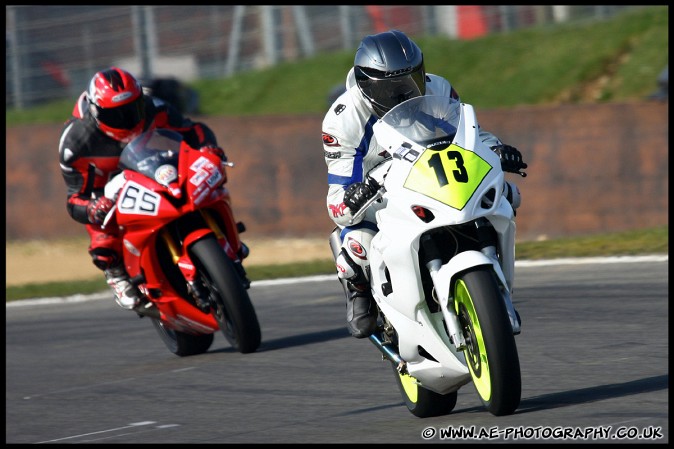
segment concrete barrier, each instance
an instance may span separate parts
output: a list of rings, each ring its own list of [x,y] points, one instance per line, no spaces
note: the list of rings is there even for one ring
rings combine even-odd
[[[529,165],[527,178],[509,174],[508,178],[518,183],[522,196],[522,205],[518,212],[518,240],[529,240],[645,228],[668,223],[668,102],[646,101],[631,103],[521,107],[498,110],[476,110],[482,127],[520,149]],[[301,116],[223,117],[201,118],[212,127],[235,166],[228,173],[236,217],[247,225],[249,236],[327,236],[333,226],[325,206],[327,176],[321,140],[322,115]],[[8,126],[6,136],[6,240],[47,239],[84,235],[84,229],[66,214],[65,186],[58,165],[58,142],[61,125]]]

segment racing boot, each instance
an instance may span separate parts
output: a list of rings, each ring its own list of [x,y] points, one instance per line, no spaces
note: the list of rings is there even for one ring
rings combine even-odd
[[[368,284],[363,284],[355,285],[348,281],[347,310],[347,326],[352,335],[356,338],[367,338],[375,331],[377,324],[378,311],[374,299],[371,294]]]
[[[139,304],[143,296],[139,289],[130,282],[129,276],[123,266],[116,266],[108,269],[104,271],[107,283],[114,293],[117,304],[121,307],[127,310],[131,310]]]

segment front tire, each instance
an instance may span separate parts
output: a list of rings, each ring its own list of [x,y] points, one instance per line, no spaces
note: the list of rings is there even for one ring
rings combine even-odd
[[[488,411],[497,416],[513,414],[519,405],[521,397],[521,377],[519,360],[513,332],[504,303],[491,270],[485,267],[480,267],[462,274],[456,282],[454,289],[455,306],[466,342],[465,357],[473,382],[481,401]]]
[[[233,264],[213,236],[196,241],[189,250],[204,285],[210,293],[210,301],[213,314],[218,323],[222,333],[234,349],[242,353],[248,353],[256,351],[261,341],[261,333],[257,316],[246,289]]]

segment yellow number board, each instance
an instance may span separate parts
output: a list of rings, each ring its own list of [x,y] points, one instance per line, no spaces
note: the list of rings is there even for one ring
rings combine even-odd
[[[493,167],[475,153],[462,148],[452,143],[449,147],[439,150],[426,150],[415,162],[405,182],[404,187],[425,195],[446,204],[460,211],[466,205],[482,181]]]

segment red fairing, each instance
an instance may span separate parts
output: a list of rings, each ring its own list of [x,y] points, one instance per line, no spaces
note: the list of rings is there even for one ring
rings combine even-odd
[[[192,148],[182,141],[179,146],[170,151],[157,151],[149,142],[147,148],[131,156],[122,156],[121,161],[137,163],[137,167],[125,167],[121,187],[117,190],[115,222],[123,236],[123,252],[125,266],[131,278],[142,275],[146,281],[138,286],[158,308],[166,322],[182,331],[203,332],[207,329],[219,330],[218,323],[211,314],[205,313],[183,298],[184,292],[179,291],[166,276],[166,265],[175,265],[186,281],[191,282],[195,279],[198,269],[191,259],[188,249],[196,241],[213,234],[231,260],[237,260],[241,245],[228,191],[225,187],[224,165],[218,155],[210,152],[202,152]],[[157,254],[157,247],[168,247],[170,254]],[[146,134],[133,142],[141,141],[150,133]],[[155,130],[153,134],[168,131]],[[162,261],[162,257],[170,259]]]

